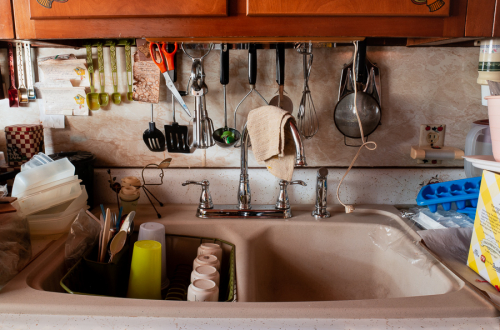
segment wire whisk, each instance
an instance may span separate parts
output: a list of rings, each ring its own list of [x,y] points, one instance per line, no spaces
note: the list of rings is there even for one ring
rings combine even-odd
[[[319,131],[319,123],[312,97],[308,84],[312,66],[313,58],[312,49],[312,45],[311,41],[307,47],[304,43],[297,44],[295,47],[298,52],[303,55],[304,85],[302,96],[299,107],[297,116],[298,120],[298,128],[301,134],[307,139],[311,138]]]

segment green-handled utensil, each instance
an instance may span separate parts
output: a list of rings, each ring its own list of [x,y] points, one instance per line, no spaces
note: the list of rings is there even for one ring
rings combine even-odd
[[[99,42],[97,47],[98,53],[98,64],[99,76],[101,91],[99,94],[99,102],[100,106],[107,106],[109,102],[109,94],[105,92],[105,74],[104,69],[103,48],[103,44]]]
[[[126,41],[125,47],[126,63],[127,80],[128,88],[127,98],[129,101],[133,101],[132,82],[133,82],[131,56],[131,46],[129,41]]]
[[[86,95],[86,99],[87,105],[89,109],[94,111],[100,109],[99,98],[99,94],[95,92],[94,85],[94,73],[92,55],[92,49],[90,45],[86,45],[87,55],[87,68],[89,75],[90,84],[91,92]]]
[[[121,102],[121,95],[118,91],[118,82],[117,71],[116,50],[116,46],[114,42],[112,42],[110,46],[110,53],[112,74],[112,78],[114,91],[111,95],[112,100],[114,104],[119,105]]]

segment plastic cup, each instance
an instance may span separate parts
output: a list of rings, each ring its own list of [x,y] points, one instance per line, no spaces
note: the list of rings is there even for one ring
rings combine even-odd
[[[202,279],[199,279],[192,282],[188,289],[187,301],[195,301],[202,302],[207,301],[207,302],[211,301],[215,302],[218,301],[219,290],[217,286],[214,281]]]
[[[193,263],[193,269],[195,269],[200,266],[207,265],[212,266],[217,269],[218,272],[220,269],[220,262],[215,255],[198,255],[195,259]]]
[[[203,243],[198,247],[197,254],[200,255],[215,255],[218,259],[220,262],[222,259],[222,249],[218,244],[212,243]]]
[[[162,282],[162,289],[167,287],[169,283],[166,274],[166,257],[165,234],[165,226],[162,224],[153,222],[142,223],[139,229],[138,240],[151,240],[159,242],[161,245],[161,254],[162,270],[161,274]]]
[[[200,266],[193,270],[191,274],[191,282],[193,282],[198,279],[205,279],[214,281],[219,288],[220,284],[220,275],[216,268],[212,266],[204,265],[205,266]]]
[[[484,98],[488,101],[488,112],[490,132],[491,136],[492,150],[495,161],[500,162],[500,96],[488,96]]]
[[[135,241],[132,258],[127,296],[128,298],[151,299],[161,299],[161,243],[151,240]]]

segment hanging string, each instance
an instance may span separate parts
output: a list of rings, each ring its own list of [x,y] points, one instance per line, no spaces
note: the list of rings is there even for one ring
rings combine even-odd
[[[354,157],[350,165],[341,179],[337,187],[336,196],[338,200],[345,208],[345,213],[352,213],[355,209],[354,205],[348,205],[343,203],[340,198],[340,188],[343,181],[353,166],[359,156],[361,151],[364,147],[369,150],[374,150],[377,148],[377,144],[373,141],[366,141],[364,134],[362,124],[359,115],[357,107],[357,87],[355,71],[356,66],[356,62],[358,50],[358,41],[353,42],[355,50],[354,52],[353,67],[352,73],[353,77],[354,93],[354,108],[355,112],[358,122],[360,130],[361,135],[362,143]]]

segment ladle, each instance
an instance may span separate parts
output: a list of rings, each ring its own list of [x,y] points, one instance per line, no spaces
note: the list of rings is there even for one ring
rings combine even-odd
[[[237,130],[232,128],[228,128],[227,121],[227,109],[226,90],[226,86],[229,82],[229,50],[226,44],[221,44],[220,61],[221,66],[220,69],[220,82],[223,86],[224,102],[224,113],[225,123],[223,128],[219,128],[213,133],[213,137],[216,143],[220,147],[225,148],[233,146],[236,142],[240,139],[241,135]]]
[[[89,109],[94,111],[100,109],[99,98],[99,94],[95,92],[94,85],[94,73],[92,56],[92,52],[91,45],[86,45],[87,55],[87,68],[89,75],[90,84],[91,92],[86,95],[87,107],[88,105]]]
[[[104,69],[103,48],[103,44],[99,42],[97,47],[98,53],[98,66],[100,86],[101,87],[99,95],[99,102],[100,106],[107,106],[109,102],[109,94],[105,92],[105,74]]]
[[[116,50],[116,46],[114,42],[112,42],[110,46],[111,67],[112,71],[112,78],[114,91],[111,95],[112,100],[114,104],[119,105],[121,102],[121,95],[118,91],[118,82],[117,71]]]
[[[126,41],[125,48],[126,65],[127,79],[128,89],[127,98],[129,101],[133,101],[133,95],[132,86],[133,78],[132,73],[131,52],[131,46],[129,41]]]

